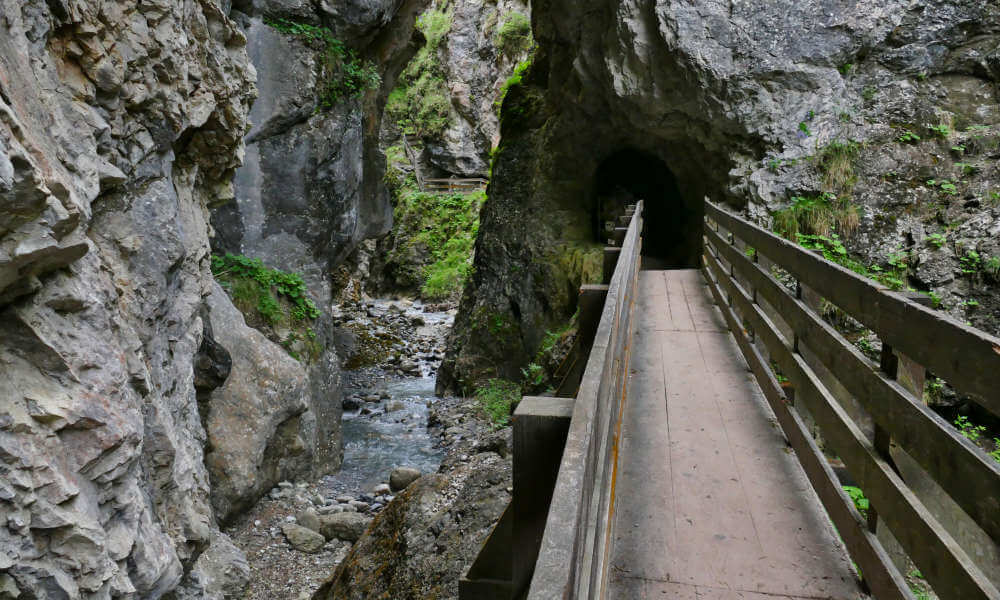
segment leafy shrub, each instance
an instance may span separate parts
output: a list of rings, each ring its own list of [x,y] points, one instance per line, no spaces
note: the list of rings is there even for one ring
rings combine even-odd
[[[847,492],[855,507],[862,516],[862,517],[867,518],[870,503],[860,488],[853,486],[843,486],[844,491]]]
[[[298,351],[304,351],[312,358],[317,357],[322,350],[311,327],[312,322],[322,314],[308,294],[302,275],[282,271],[265,266],[260,259],[226,253],[222,256],[214,254],[211,258],[211,268],[215,277],[232,298],[234,304],[245,316],[249,325],[260,328],[286,326],[291,330],[287,338],[272,340],[283,345],[294,358],[299,359]],[[272,331],[265,331],[269,338],[276,334]]]
[[[512,410],[521,399],[521,386],[517,383],[503,379],[490,379],[482,386],[477,389],[475,395],[480,405],[486,412],[497,429],[509,425]]]
[[[503,55],[512,56],[525,52],[531,48],[533,41],[530,21],[528,17],[518,12],[511,12],[494,37],[494,43]]]
[[[377,67],[373,62],[361,59],[354,50],[346,47],[343,42],[333,36],[332,31],[327,28],[283,19],[275,21],[265,20],[266,24],[283,33],[301,37],[311,43],[320,45],[323,49],[321,81],[321,88],[318,92],[320,108],[328,110],[345,98],[362,95],[366,90],[377,88],[381,82]]]

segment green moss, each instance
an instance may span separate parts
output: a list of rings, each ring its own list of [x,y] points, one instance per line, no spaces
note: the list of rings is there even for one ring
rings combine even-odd
[[[512,75],[502,84],[500,92],[497,99],[494,103],[494,109],[499,113],[501,107],[504,99],[511,88],[521,84],[525,74],[532,64],[533,56],[521,62],[516,66]]]
[[[234,304],[244,315],[249,325],[262,330],[272,338],[277,336],[277,328],[288,328],[288,333],[281,339],[275,339],[297,360],[302,354],[311,359],[317,358],[322,351],[322,345],[318,343],[312,324],[320,315],[320,311],[309,297],[303,278],[298,273],[290,273],[267,267],[260,259],[226,253],[224,256],[212,255],[211,267],[215,277],[232,298]]]
[[[328,110],[345,98],[361,96],[366,90],[377,88],[381,81],[377,67],[373,62],[361,59],[354,50],[346,47],[343,42],[334,37],[330,29],[283,19],[277,21],[265,20],[266,24],[283,33],[300,37],[322,49],[320,90],[317,90],[319,98],[319,108]]]
[[[417,27],[424,34],[426,41],[400,76],[399,84],[389,95],[386,106],[386,112],[404,132],[429,137],[440,137],[450,124],[450,94],[445,79],[445,74],[438,55],[441,43],[452,27],[452,13],[450,9],[430,8],[417,19]]]
[[[508,56],[513,56],[528,51],[533,45],[533,40],[530,21],[528,17],[518,12],[511,12],[494,36],[494,43],[501,53]]]

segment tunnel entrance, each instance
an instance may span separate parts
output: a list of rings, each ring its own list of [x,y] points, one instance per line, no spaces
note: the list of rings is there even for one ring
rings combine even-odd
[[[699,206],[685,201],[674,175],[663,161],[649,153],[634,149],[624,149],[612,155],[601,163],[596,172],[595,190],[597,196],[595,222],[599,235],[606,222],[623,213],[626,205],[645,200],[645,221],[643,234],[642,269],[665,269],[696,268],[700,267],[701,237],[701,211]]]

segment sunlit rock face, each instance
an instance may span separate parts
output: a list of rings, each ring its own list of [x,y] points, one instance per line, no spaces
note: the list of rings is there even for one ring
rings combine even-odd
[[[932,3],[804,1],[790,5],[761,3],[543,0],[532,4],[534,36],[540,45],[525,83],[509,92],[502,111],[502,136],[480,230],[474,273],[467,287],[439,379],[439,391],[470,389],[486,377],[501,376],[517,380],[548,329],[565,322],[574,311],[579,276],[566,252],[576,244],[602,243],[602,211],[616,187],[634,200],[641,196],[659,216],[647,223],[646,238],[666,235],[677,239],[663,254],[696,257],[700,251],[701,203],[705,195],[744,208],[750,216],[769,226],[770,211],[789,205],[793,196],[816,196],[825,192],[848,197],[859,207],[860,223],[845,244],[865,262],[879,262],[900,245],[912,255],[908,284],[959,298],[975,296],[989,309],[963,317],[992,332],[999,330],[996,277],[951,282],[965,248],[1000,256],[995,233],[1000,217],[996,203],[987,202],[997,177],[994,155],[997,147],[1000,7],[985,1],[947,0]],[[941,221],[960,224],[954,245],[930,256],[922,240],[933,232],[939,190],[927,189],[927,179],[956,179],[962,168],[950,146],[966,140],[969,126],[987,127],[957,194],[963,201],[950,202]],[[817,159],[834,140],[859,142],[848,181],[828,181]],[[616,182],[601,165],[631,151],[656,165],[649,177],[621,170]],[[899,143],[901,125],[920,132],[921,144]],[[649,193],[650,181],[674,181],[665,194]],[[936,139],[929,125],[949,123],[950,137]]]

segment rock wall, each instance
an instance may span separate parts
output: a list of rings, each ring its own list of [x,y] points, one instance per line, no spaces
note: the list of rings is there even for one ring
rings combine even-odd
[[[198,411],[193,362],[203,340],[203,299],[210,292],[208,207],[232,197],[231,180],[240,158],[253,87],[253,69],[246,59],[245,38],[217,1],[199,0],[94,3],[72,0],[3,0],[0,7],[0,334],[0,519],[0,588],[19,599],[136,597],[235,598],[248,570],[237,550],[217,531],[203,451],[206,435]]]
[[[952,311],[991,331],[998,331],[997,280],[982,268],[976,278],[961,278],[960,256],[930,253],[922,239],[945,230],[962,248],[996,255],[995,234],[1000,212],[991,200],[998,178],[994,157],[1000,130],[996,114],[1000,17],[996,4],[975,0],[940,0],[928,3],[807,1],[790,8],[757,3],[726,5],[711,2],[589,1],[543,0],[533,3],[533,30],[539,49],[523,84],[512,88],[503,104],[501,134],[476,249],[475,271],[467,286],[438,383],[439,391],[463,389],[494,373],[514,378],[538,346],[542,332],[574,311],[575,293],[560,255],[564,245],[599,241],[601,165],[624,150],[657,160],[676,182],[677,195],[668,205],[647,203],[667,216],[648,223],[647,237],[674,237],[674,245],[692,258],[700,252],[701,202],[705,195],[743,208],[762,223],[771,224],[770,211],[787,206],[792,197],[834,192],[858,205],[861,224],[844,243],[865,264],[885,264],[887,254],[901,246],[910,255],[906,284],[946,296],[979,298],[978,318],[952,303]],[[847,183],[835,190],[822,171],[822,155],[834,140],[858,142]],[[972,174],[959,178],[962,158],[949,148],[967,142],[974,134],[982,138],[970,161]],[[956,199],[941,193],[941,178],[959,181]],[[923,136],[918,144],[899,141],[906,127]],[[929,126],[948,122],[949,133],[936,141]],[[944,277],[929,275],[941,263]]]

